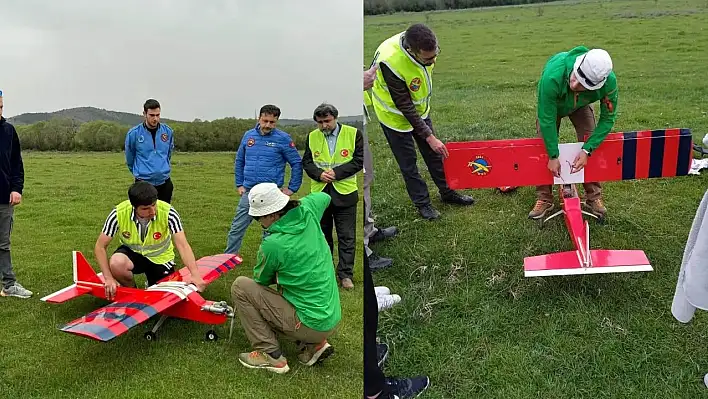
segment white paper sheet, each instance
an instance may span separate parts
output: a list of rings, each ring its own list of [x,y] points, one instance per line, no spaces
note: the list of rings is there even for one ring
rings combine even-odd
[[[572,166],[577,155],[582,149],[584,142],[579,142],[577,143],[572,143],[560,144],[559,147],[560,154],[559,159],[561,166],[561,177],[554,177],[554,184],[576,184],[584,182],[584,168],[572,174],[571,173]]]

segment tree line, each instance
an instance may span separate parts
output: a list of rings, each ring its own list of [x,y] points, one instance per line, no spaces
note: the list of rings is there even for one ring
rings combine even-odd
[[[440,10],[447,10],[512,5],[517,5],[557,1],[559,0],[364,0],[364,11],[365,15],[374,15],[401,12],[416,12]]]
[[[79,122],[69,118],[57,118],[49,120],[16,127],[23,150],[50,151],[123,151],[126,133],[132,126],[112,121]],[[224,118],[211,121],[175,122],[167,123],[174,130],[175,150],[182,152],[201,152],[236,151],[245,132],[256,126],[255,119]],[[305,149],[307,134],[317,127],[313,120],[312,124],[278,126],[278,128],[290,134],[299,150]],[[364,125],[360,122],[355,123],[346,123],[362,129]]]

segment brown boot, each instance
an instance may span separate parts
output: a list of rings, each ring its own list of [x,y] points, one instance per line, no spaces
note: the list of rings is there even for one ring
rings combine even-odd
[[[605,207],[601,198],[598,198],[598,199],[590,201],[586,201],[586,204],[593,214],[599,217],[603,217],[605,216],[607,211]]]
[[[352,289],[354,286],[352,280],[349,278],[345,278],[341,280],[341,286],[346,289]]]
[[[537,200],[537,201],[534,207],[530,212],[528,216],[531,219],[538,219],[544,217],[547,213],[553,209],[554,205],[553,203],[548,202],[541,200]]]

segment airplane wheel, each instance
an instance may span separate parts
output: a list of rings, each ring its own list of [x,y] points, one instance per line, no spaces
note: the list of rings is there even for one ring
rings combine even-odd
[[[544,221],[543,217],[538,219],[537,220],[537,224],[539,228],[539,229],[543,229],[545,224]]]
[[[151,331],[149,331],[145,333],[144,336],[147,341],[152,341],[156,340],[157,337],[156,334]]]
[[[601,216],[603,217],[598,217],[597,220],[598,224],[603,225],[607,224],[606,223],[605,216]]]
[[[209,330],[206,334],[205,338],[206,338],[207,341],[216,341],[218,338],[218,336],[214,330]]]

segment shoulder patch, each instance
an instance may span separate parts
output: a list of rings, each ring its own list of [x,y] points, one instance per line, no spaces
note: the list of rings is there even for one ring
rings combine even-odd
[[[255,139],[251,137],[247,141],[247,145],[248,147],[252,147],[255,143]]]
[[[297,147],[296,146],[294,142],[295,141],[290,141],[290,142],[289,146],[293,148]]]

